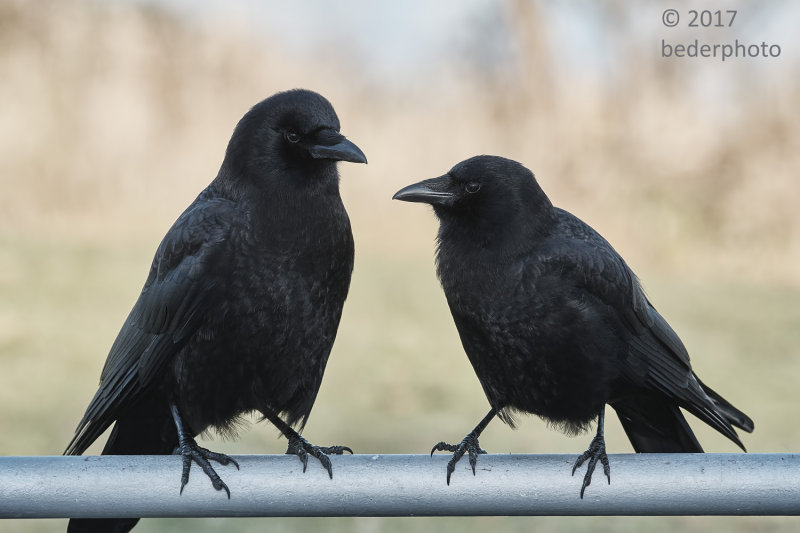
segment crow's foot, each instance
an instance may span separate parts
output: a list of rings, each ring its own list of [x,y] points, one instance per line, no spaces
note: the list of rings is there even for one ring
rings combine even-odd
[[[600,431],[592,441],[589,447],[583,454],[579,456],[575,462],[572,471],[572,475],[588,459],[587,471],[584,477],[580,493],[581,500],[583,498],[586,487],[590,485],[592,476],[598,461],[602,463],[604,472],[610,485],[610,466],[606,451],[603,435]]]
[[[214,470],[209,461],[213,460],[223,465],[233,464],[239,469],[238,463],[232,458],[224,454],[214,452],[199,446],[193,438],[189,437],[184,437],[180,439],[180,443],[173,453],[176,455],[181,455],[183,462],[180,493],[182,493],[189,479],[189,475],[192,461],[198,464],[209,478],[213,486],[217,490],[224,490],[230,500],[230,491],[228,487]]]
[[[309,455],[317,458],[328,473],[332,480],[332,467],[331,462],[327,455],[329,454],[336,455],[341,455],[347,452],[353,454],[352,450],[346,446],[339,446],[321,447],[310,444],[307,440],[300,435],[296,433],[288,439],[288,447],[285,453],[288,455],[297,455],[303,464],[303,472],[306,471]]]
[[[431,451],[431,455],[437,451],[449,451],[454,453],[447,466],[447,484],[449,485],[451,476],[454,471],[456,464],[466,452],[468,453],[469,461],[474,476],[475,474],[478,455],[488,453],[480,448],[478,438],[474,431],[469,434],[457,445],[448,444],[442,441],[436,444]]]

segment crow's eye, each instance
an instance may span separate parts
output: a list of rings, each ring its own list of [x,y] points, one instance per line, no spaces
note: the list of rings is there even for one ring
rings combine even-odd
[[[291,130],[287,130],[284,135],[287,141],[294,144],[299,142],[300,140],[300,135],[297,133]]]
[[[481,184],[477,182],[470,182],[466,184],[465,183],[465,188],[466,192],[472,194],[476,193],[480,190],[481,186]]]

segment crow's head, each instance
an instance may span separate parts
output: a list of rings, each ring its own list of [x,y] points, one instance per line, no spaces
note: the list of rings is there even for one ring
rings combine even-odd
[[[220,174],[235,180],[254,180],[287,179],[297,181],[300,186],[303,180],[312,180],[324,177],[337,177],[335,163],[339,161],[366,163],[366,157],[358,147],[339,133],[340,127],[338,118],[331,104],[322,96],[312,91],[297,89],[276,94],[255,105],[240,121],[236,127],[228,146]]]
[[[396,192],[392,199],[431,204],[443,227],[455,226],[474,233],[483,240],[503,233],[528,228],[535,229],[552,218],[553,206],[539,186],[530,170],[513,160],[495,156],[482,155],[473,157],[455,165],[447,174],[410,185]]]

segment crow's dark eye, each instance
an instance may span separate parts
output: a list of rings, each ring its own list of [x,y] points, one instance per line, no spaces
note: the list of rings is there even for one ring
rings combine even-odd
[[[287,141],[294,144],[299,142],[301,138],[300,139],[300,135],[295,132],[291,130],[287,130],[284,135]]]
[[[481,184],[477,182],[470,182],[466,184],[465,183],[465,188],[466,192],[472,194],[476,193],[480,190],[481,186]]]

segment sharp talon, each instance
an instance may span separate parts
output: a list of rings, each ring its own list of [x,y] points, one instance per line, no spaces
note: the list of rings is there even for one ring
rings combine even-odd
[[[580,499],[584,498],[585,489],[591,484],[591,480],[598,461],[602,464],[604,473],[610,485],[610,466],[606,451],[604,440],[600,431],[592,441],[588,449],[575,460],[572,471],[573,476],[578,468],[580,467],[588,460],[587,468],[584,477],[580,492]]]
[[[435,445],[431,452],[431,456],[436,451],[449,451],[454,453],[448,464],[447,469],[447,483],[449,486],[451,476],[455,469],[455,465],[465,453],[468,453],[469,461],[473,474],[476,475],[476,471],[477,459],[479,454],[486,454],[485,450],[481,449],[478,443],[478,437],[473,432],[468,435],[457,445],[452,445],[444,442],[440,442]]]
[[[304,451],[302,455],[298,454],[301,461],[303,465],[303,473],[305,473],[307,469],[308,460],[308,456]]]
[[[584,463],[588,456],[588,451],[587,451],[576,459],[575,463],[573,464],[572,473],[573,477],[578,468]]]
[[[185,487],[188,483],[192,462],[197,463],[209,478],[214,488],[219,491],[224,489],[230,500],[230,491],[226,484],[224,483],[211,465],[209,461],[215,461],[222,465],[234,464],[239,469],[238,463],[233,459],[227,455],[211,451],[201,447],[191,438],[184,438],[173,453],[182,455],[182,467],[180,495],[184,492]]]
[[[438,443],[432,448],[431,453],[431,457],[435,451],[445,451],[456,452],[457,446],[446,443],[442,441]]]
[[[352,449],[346,446],[332,446],[330,447],[320,447],[318,448],[323,454],[341,455],[345,452],[353,453]]]
[[[332,465],[329,458],[324,455],[320,455],[319,459],[322,464],[322,465],[327,471],[329,475],[329,478],[332,479]]]
[[[298,456],[303,464],[303,473],[307,471],[308,456],[311,455],[317,458],[328,473],[332,480],[332,464],[327,454],[337,455],[341,455],[345,452],[353,453],[352,449],[346,446],[339,446],[321,447],[312,445],[297,433],[289,438],[289,443],[286,454]]]

